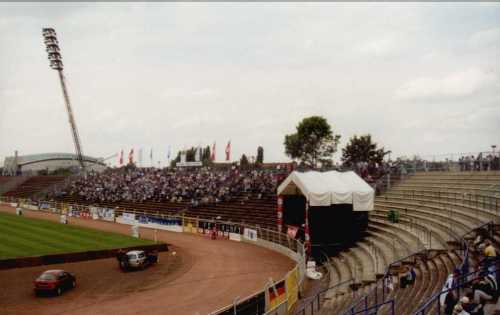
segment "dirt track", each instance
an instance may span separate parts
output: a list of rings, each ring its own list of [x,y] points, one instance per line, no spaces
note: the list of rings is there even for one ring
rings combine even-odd
[[[260,290],[270,277],[280,279],[294,266],[293,262],[286,257],[266,249],[249,244],[223,240],[214,241],[202,236],[162,231],[157,233],[159,239],[170,244],[170,252],[162,254],[158,265],[144,271],[127,273],[120,272],[114,259],[106,259],[86,262],[6,270],[0,271],[0,314],[150,314],[205,314],[231,303],[235,297],[245,297]],[[63,268],[76,274],[78,281],[77,289],[64,293],[61,297],[36,298],[32,291],[32,281],[41,270]],[[70,223],[104,230],[128,234],[130,230],[129,226],[105,222],[71,218]],[[26,216],[54,220],[58,220],[57,216],[34,211],[25,211]],[[141,229],[141,234],[145,237],[153,239],[152,230]],[[0,211],[15,213],[13,208],[0,205]],[[176,256],[170,255],[175,250]]]

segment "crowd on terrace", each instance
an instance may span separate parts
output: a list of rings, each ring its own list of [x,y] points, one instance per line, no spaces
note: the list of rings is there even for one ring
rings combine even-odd
[[[481,171],[500,170],[500,158],[498,154],[491,153],[487,154],[479,153],[476,157],[473,155],[469,155],[460,157],[459,161],[459,166],[461,171]]]
[[[470,242],[469,247],[471,251],[470,254],[476,258],[479,264],[470,270],[461,270],[458,268],[450,275],[445,285],[444,289],[452,289],[445,294],[443,302],[445,315],[485,315],[485,310],[484,308],[486,303],[491,302],[495,303],[499,297],[498,279],[499,275],[497,271],[498,259],[496,250],[487,231],[483,229],[480,229],[475,240]],[[465,287],[463,291],[453,290],[464,281],[470,282]],[[463,274],[464,271],[470,272],[468,276]]]
[[[189,202],[194,206],[202,204],[211,204],[230,200],[237,196],[244,194],[259,198],[275,192],[279,181],[288,175],[280,172],[265,170],[242,170],[236,167],[223,170],[213,170],[207,167],[194,170],[162,169],[150,168],[138,168],[131,166],[114,169],[109,169],[101,173],[91,172],[77,178],[65,186],[50,193],[48,197],[59,197],[67,195],[76,196],[89,202],[118,202],[122,201],[137,202],[154,201]]]

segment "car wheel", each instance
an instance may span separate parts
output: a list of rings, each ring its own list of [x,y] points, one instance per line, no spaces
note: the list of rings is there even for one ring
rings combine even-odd
[[[59,286],[56,290],[56,293],[59,297],[62,293],[62,290]]]

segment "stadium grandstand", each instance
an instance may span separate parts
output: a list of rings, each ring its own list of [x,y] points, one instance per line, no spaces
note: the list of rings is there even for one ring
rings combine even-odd
[[[0,314],[24,314],[323,315],[500,315],[500,196],[499,107],[493,104],[499,99],[500,5],[408,5],[390,3],[365,6],[357,4],[242,6],[228,4],[196,8],[158,4],[141,6],[76,5],[45,9],[35,5],[5,5],[3,43],[9,66],[4,72],[9,83],[0,92],[7,113],[1,122],[0,152],[5,159],[0,170]],[[64,276],[72,290],[51,300],[39,298],[33,279],[43,269],[59,272],[34,281],[60,295]],[[75,153],[10,154],[18,149],[24,152],[70,151],[69,136]],[[66,116],[57,115],[56,93],[61,93]],[[40,26],[55,19],[59,28]],[[47,124],[46,116],[58,123]]]
[[[372,168],[367,174],[364,167],[356,170],[376,188],[377,194],[373,211],[369,212],[368,225],[361,238],[354,243],[341,248],[324,263],[328,271],[330,288],[318,294],[317,299],[322,305],[312,305],[326,314],[353,314],[374,307],[382,314],[412,314],[424,306],[429,314],[439,308],[439,294],[451,273],[459,269],[462,275],[480,271],[485,262],[480,245],[475,239],[481,236],[498,249],[500,237],[496,224],[498,220],[498,198],[500,191],[500,173],[489,167],[468,170],[450,162],[434,163],[430,169],[423,161],[399,162]],[[290,168],[252,169],[240,170],[237,166],[227,169],[196,168],[192,169],[169,169],[139,168],[130,165],[122,168],[109,168],[102,172],[90,171],[82,175],[66,179],[56,176],[33,176],[22,182],[12,184],[4,196],[29,198],[36,201],[53,200],[64,203],[113,208],[123,212],[134,211],[152,216],[177,215],[245,224],[275,230],[280,228],[277,213],[277,188],[291,172]],[[401,280],[411,269],[414,278],[407,287],[400,286]],[[0,177],[3,187],[9,183],[9,177]],[[459,295],[468,294],[467,289],[462,289]],[[299,232],[296,237],[303,240],[304,235]],[[483,303],[484,308],[488,309],[488,303]]]

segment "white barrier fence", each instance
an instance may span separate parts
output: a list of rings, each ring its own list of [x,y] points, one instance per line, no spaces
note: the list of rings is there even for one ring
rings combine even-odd
[[[282,279],[273,283],[269,283],[263,290],[239,302],[242,304],[259,296],[265,295],[265,309],[259,310],[258,314],[283,314],[293,306],[298,299],[298,293],[305,275],[306,265],[306,255],[304,247],[300,241],[290,238],[287,234],[254,226],[227,221],[213,220],[181,216],[174,216],[157,213],[149,213],[134,211],[129,211],[91,206],[73,204],[51,201],[39,201],[35,202],[29,200],[0,197],[0,203],[15,207],[19,206],[29,210],[50,212],[65,215],[69,218],[75,217],[93,220],[102,220],[157,230],[163,230],[171,232],[196,234],[210,237],[225,238],[234,241],[251,243],[280,253],[287,256],[296,262],[296,266]],[[223,314],[233,309],[237,309],[236,305],[231,304],[213,313],[214,314]],[[284,290],[277,290],[275,286],[283,286]]]

